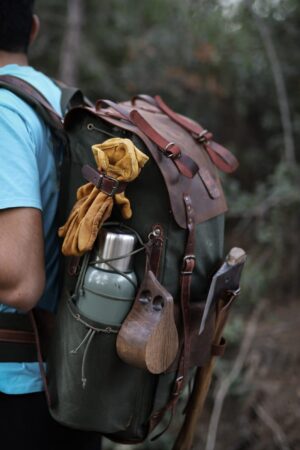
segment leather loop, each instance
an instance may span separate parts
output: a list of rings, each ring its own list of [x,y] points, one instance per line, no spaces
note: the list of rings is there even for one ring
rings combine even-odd
[[[222,337],[219,343],[220,344],[212,344],[211,352],[212,356],[223,356],[225,352],[226,345],[226,341],[224,337]]]
[[[126,182],[121,182],[114,178],[107,175],[103,172],[100,172],[88,165],[84,165],[82,168],[82,174],[85,179],[93,184],[102,192],[111,197],[114,195],[125,191],[127,184]]]

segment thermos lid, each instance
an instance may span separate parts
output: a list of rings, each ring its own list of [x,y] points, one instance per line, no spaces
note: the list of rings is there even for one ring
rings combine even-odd
[[[95,245],[95,255],[96,267],[108,271],[114,271],[114,269],[107,264],[100,261],[121,257],[133,251],[136,243],[136,239],[135,235],[128,232],[117,229],[107,229],[103,228],[100,233]],[[132,259],[131,255],[126,257],[109,262],[115,269],[125,272],[130,272],[132,269],[131,265]]]

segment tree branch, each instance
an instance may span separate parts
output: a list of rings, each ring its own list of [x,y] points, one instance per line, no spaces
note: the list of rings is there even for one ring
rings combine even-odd
[[[274,437],[274,441],[278,444],[278,448],[281,450],[291,450],[288,444],[288,441],[286,436],[284,432],[280,426],[274,419],[266,410],[262,405],[257,405],[254,410],[263,423],[272,431]]]
[[[81,30],[83,19],[83,5],[82,0],[68,0],[67,16],[66,23],[67,21],[66,30],[63,39],[60,56],[59,74],[59,78],[67,84],[75,86],[77,85],[78,77],[78,58],[80,54]]]
[[[284,138],[285,159],[287,163],[292,164],[296,162],[295,151],[295,144],[293,135],[292,124],[288,99],[284,77],[281,64],[276,51],[270,30],[266,23],[259,16],[253,9],[253,0],[246,0],[246,3],[254,18],[259,32],[260,33],[265,50],[270,63],[271,68],[273,75],[277,96]]]

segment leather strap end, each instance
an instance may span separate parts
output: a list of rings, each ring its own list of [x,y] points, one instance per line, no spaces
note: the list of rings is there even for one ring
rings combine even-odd
[[[222,171],[226,173],[231,173],[235,171],[238,167],[239,163],[235,156],[228,150],[224,147],[214,141],[209,141],[206,143],[204,143],[204,147],[205,147],[210,157],[216,166]]]

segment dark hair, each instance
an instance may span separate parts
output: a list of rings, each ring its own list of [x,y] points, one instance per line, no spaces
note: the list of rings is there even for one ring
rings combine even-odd
[[[0,49],[9,52],[16,52],[27,53],[31,31],[34,0],[0,0]]]

